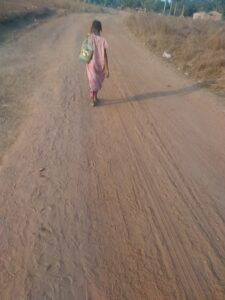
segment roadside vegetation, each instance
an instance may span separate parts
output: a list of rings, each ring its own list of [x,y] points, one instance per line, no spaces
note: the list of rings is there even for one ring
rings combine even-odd
[[[182,71],[187,75],[191,75],[207,85],[219,91],[225,92],[225,21],[220,22],[201,20],[193,20],[190,18],[181,18],[165,16],[151,13],[147,14],[138,14],[138,13],[131,16],[128,20],[128,27],[137,37],[149,47],[162,55],[165,51],[171,55],[170,61],[176,64],[177,68]]]
[[[203,11],[205,12],[216,11],[220,13],[225,17],[225,0],[88,0],[89,3],[92,3],[107,6],[117,7],[124,8],[126,7],[143,9],[147,11],[157,12],[158,13],[162,13],[168,15],[181,16],[179,15],[188,16],[192,16],[196,12]]]
[[[69,0],[22,0],[20,1],[16,0],[4,0],[0,1],[0,20],[4,20],[18,16],[22,16],[31,13],[43,11],[47,9],[69,9],[73,8],[75,9],[78,4],[77,1]]]
[[[0,0],[0,21],[3,21],[13,19],[17,17],[22,17],[31,14],[38,14],[47,12],[54,11],[60,15],[65,14],[69,12],[104,12],[103,8],[95,6],[91,3],[81,2],[78,0],[19,0],[21,1],[15,0]]]

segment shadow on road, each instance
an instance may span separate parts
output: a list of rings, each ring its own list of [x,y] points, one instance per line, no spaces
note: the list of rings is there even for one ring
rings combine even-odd
[[[141,94],[125,98],[115,99],[109,100],[101,99],[99,100],[99,104],[100,106],[109,105],[121,104],[129,102],[137,102],[142,101],[151,100],[154,98],[166,97],[175,95],[179,95],[181,96],[186,95],[199,90],[203,88],[203,84],[199,84],[199,83],[190,86],[174,90],[162,91],[158,91]]]

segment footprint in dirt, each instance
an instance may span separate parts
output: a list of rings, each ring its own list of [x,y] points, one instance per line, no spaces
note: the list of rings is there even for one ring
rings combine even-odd
[[[44,167],[42,168],[40,168],[39,173],[40,177],[45,178],[46,177],[45,174],[46,168]]]

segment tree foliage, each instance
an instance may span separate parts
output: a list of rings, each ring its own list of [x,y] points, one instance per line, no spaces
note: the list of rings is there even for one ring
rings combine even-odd
[[[225,16],[225,0],[86,0],[86,1],[101,5],[115,7],[122,7],[141,8],[154,11],[172,15],[177,15],[192,16],[195,12],[199,11],[203,11],[208,12],[214,10],[220,12]]]

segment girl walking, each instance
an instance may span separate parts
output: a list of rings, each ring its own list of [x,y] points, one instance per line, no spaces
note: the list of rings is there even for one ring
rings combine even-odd
[[[90,35],[90,39],[92,43],[93,50],[93,54],[92,58],[90,62],[86,67],[90,90],[90,97],[91,103],[94,107],[97,103],[98,99],[98,93],[102,86],[104,79],[109,77],[109,72],[107,52],[108,44],[106,40],[101,35],[102,29],[102,25],[100,21],[95,20],[92,24]]]

